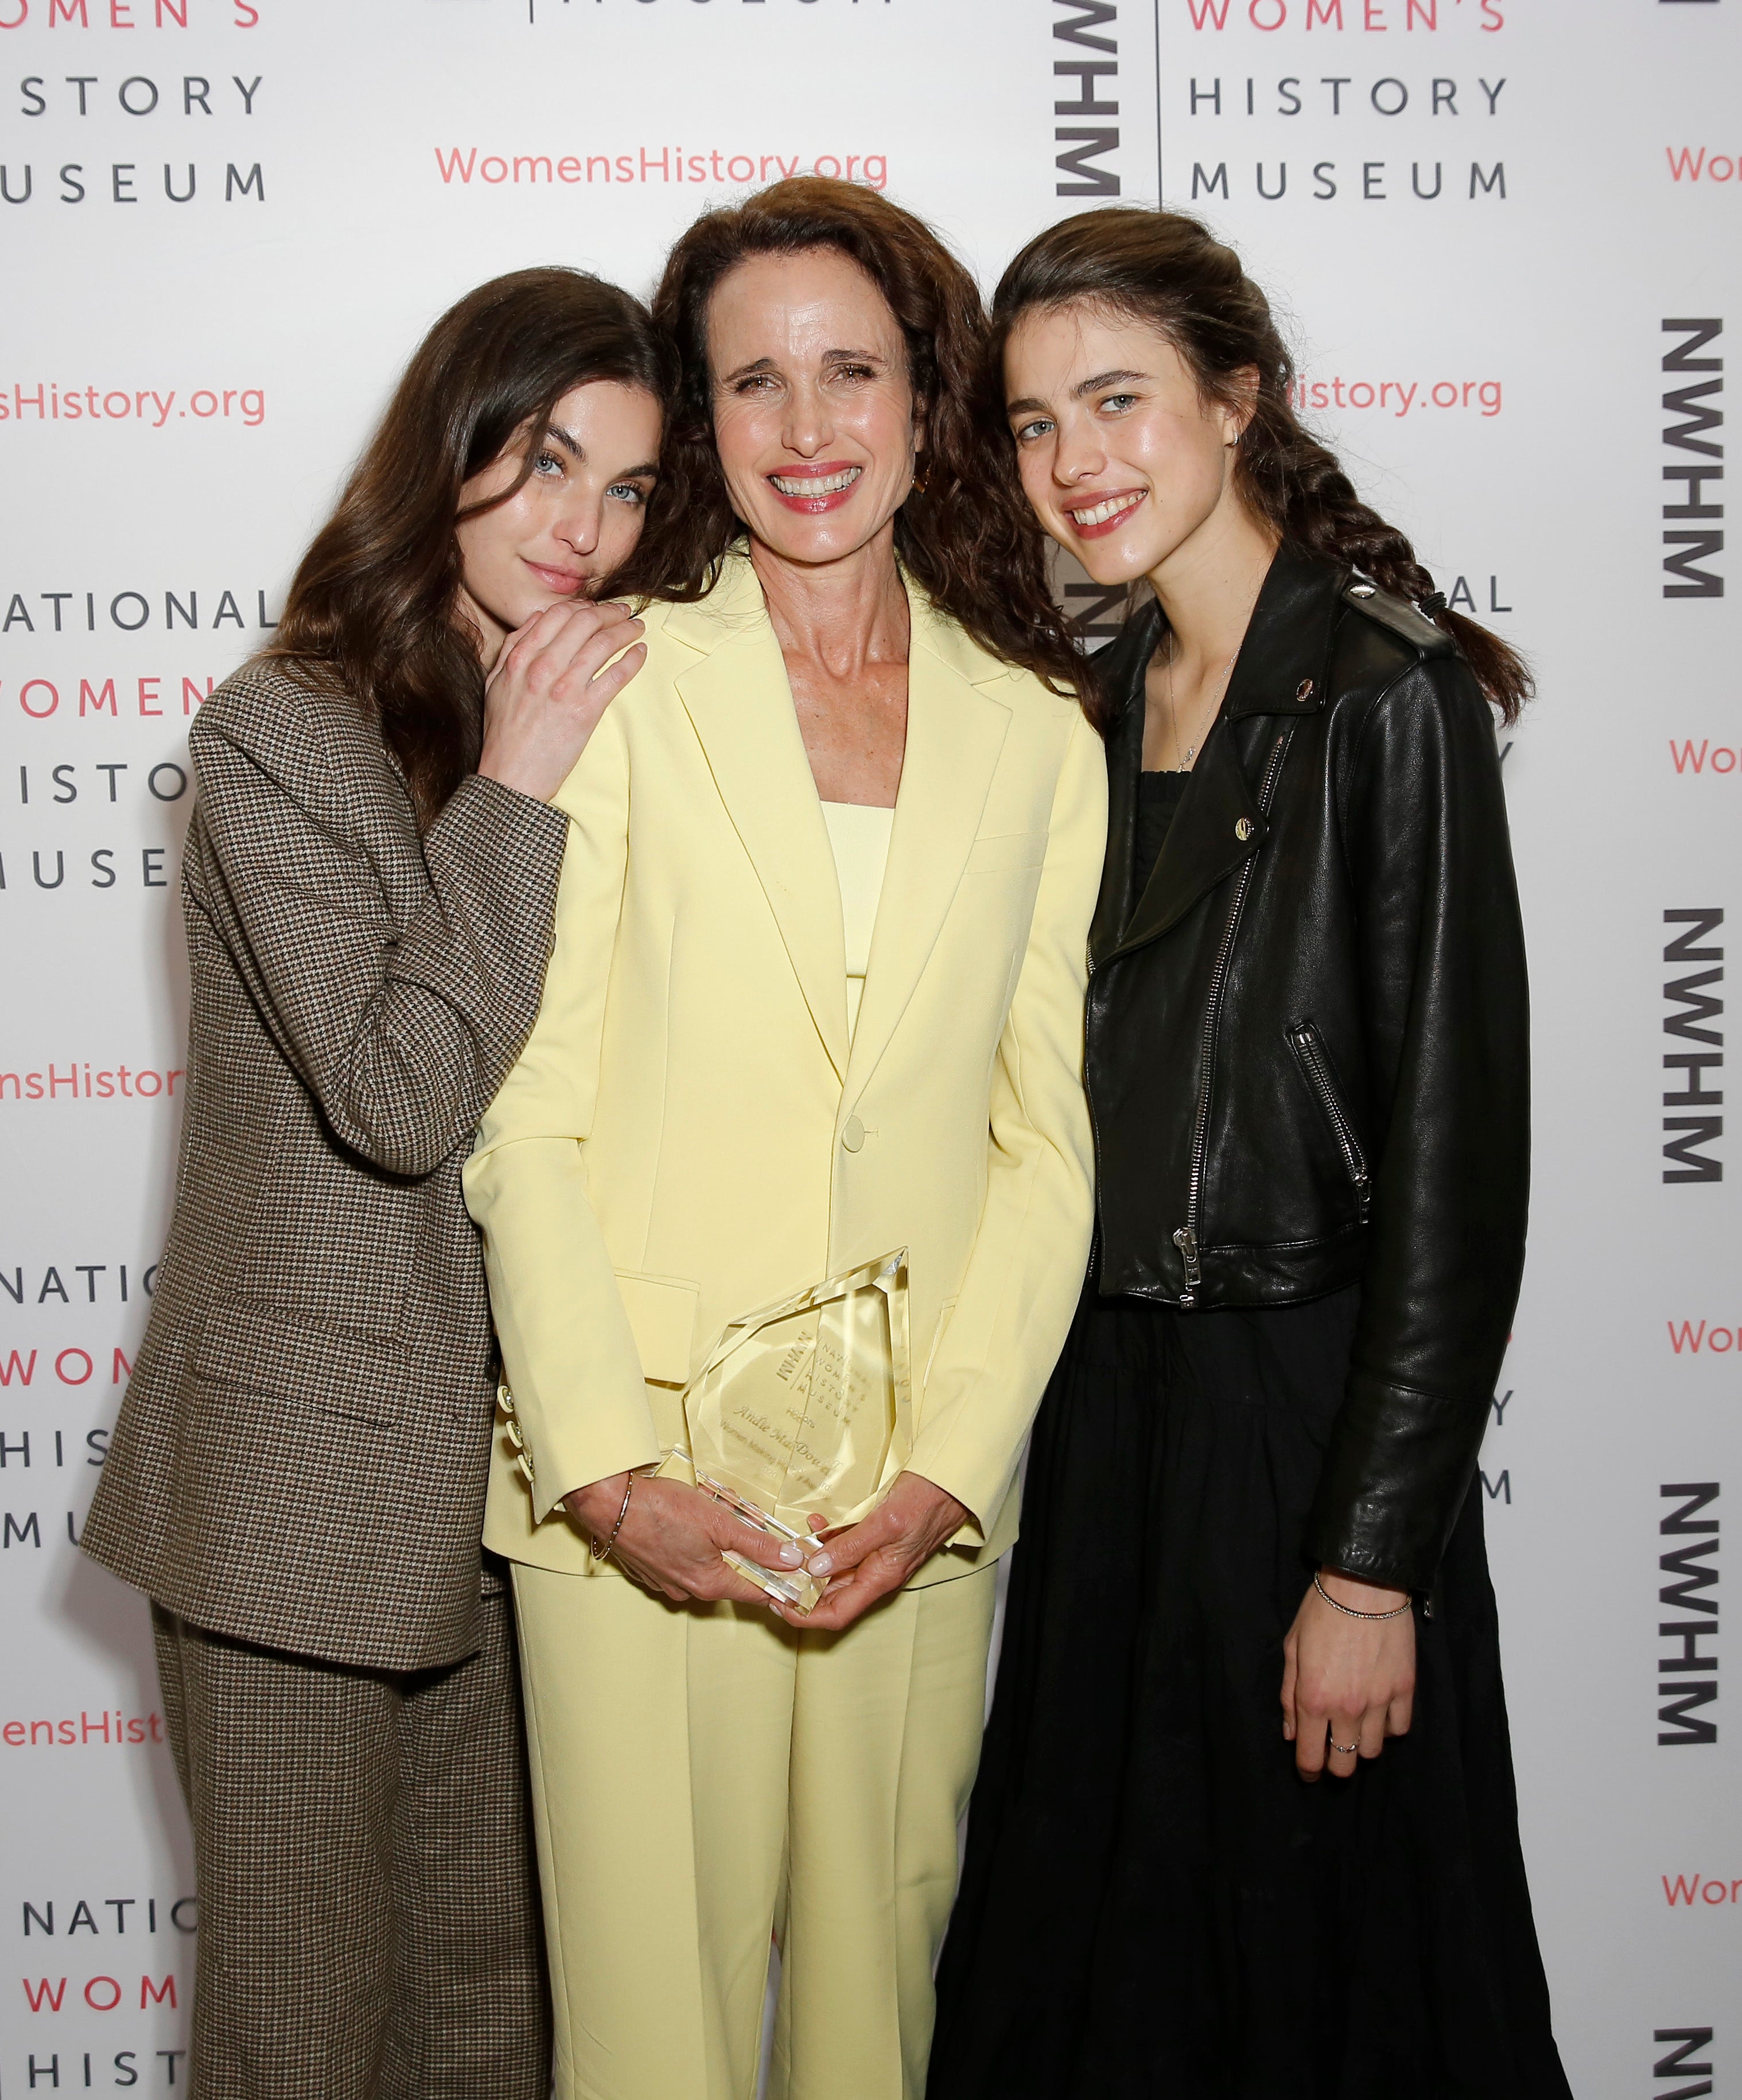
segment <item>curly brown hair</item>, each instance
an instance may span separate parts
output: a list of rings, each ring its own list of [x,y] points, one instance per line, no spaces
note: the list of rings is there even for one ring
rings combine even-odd
[[[1527,664],[1504,640],[1448,607],[1405,535],[1361,500],[1333,452],[1302,428],[1291,403],[1295,368],[1262,290],[1245,274],[1238,255],[1189,214],[1112,206],[1064,219],[1030,242],[1008,266],[994,298],[989,343],[989,394],[1002,403],[1002,351],[1018,320],[1032,310],[1087,303],[1157,328],[1190,367],[1203,397],[1235,408],[1252,405],[1236,376],[1255,367],[1259,377],[1255,406],[1237,448],[1237,485],[1252,511],[1283,538],[1361,573],[1384,589],[1412,601],[1453,637],[1485,696],[1510,724],[1534,690]],[[1015,479],[1007,443],[1004,474]]]
[[[748,258],[835,249],[858,265],[886,298],[905,339],[911,383],[928,431],[922,481],[896,516],[895,540],[898,558],[937,607],[999,660],[1035,673],[1057,691],[1077,691],[1082,660],[1047,585],[1046,541],[1028,505],[1003,468],[1003,417],[990,415],[981,382],[986,335],[984,307],[973,278],[924,222],[881,195],[854,183],[798,177],[774,183],[738,206],[705,213],[680,238],[670,253],[653,305],[654,316],[677,346],[681,375],[661,469],[640,546],[608,588],[615,592],[693,602],[712,588],[723,556],[743,529],[734,513],[713,440],[706,329],[711,296],[728,272]]]
[[[628,293],[580,270],[553,266],[522,270],[478,286],[439,318],[417,351],[333,510],[298,565],[268,656],[323,666],[377,720],[410,786],[421,827],[426,828],[479,757],[485,684],[474,633],[455,618],[461,571],[455,525],[511,497],[532,473],[537,447],[529,447],[516,480],[487,505],[461,513],[463,485],[499,457],[524,428],[541,433],[565,394],[600,379],[641,388],[664,404],[673,382],[671,353],[643,306]]]

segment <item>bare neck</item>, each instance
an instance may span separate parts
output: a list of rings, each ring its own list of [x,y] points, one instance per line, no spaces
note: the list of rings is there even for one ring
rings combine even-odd
[[[1149,575],[1173,635],[1173,661],[1185,680],[1205,677],[1237,653],[1277,545],[1276,535],[1228,491],[1203,523]]]
[[[509,632],[479,605],[462,585],[456,592],[453,618],[461,632],[474,642],[487,679],[493,671]]]
[[[906,663],[911,627],[909,604],[895,559],[893,523],[866,545],[840,561],[818,565],[792,562],[752,537],[749,551],[780,646],[789,667],[814,665],[831,682],[854,685],[871,667]]]

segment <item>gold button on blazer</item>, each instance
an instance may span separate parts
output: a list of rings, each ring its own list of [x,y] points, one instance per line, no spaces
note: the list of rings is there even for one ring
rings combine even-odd
[[[959,1498],[972,1521],[918,1581],[965,1574],[1014,1541],[1012,1480],[1032,1415],[1068,1327],[1089,1251],[1092,1138],[1081,1083],[1086,937],[1099,883],[1106,822],[1101,746],[1076,704],[984,653],[909,583],[912,629],[906,757],[860,1012],[849,1044],[841,913],[831,848],[774,633],[749,558],[734,553],[705,601],[648,611],[646,666],[614,704],[558,800],[571,820],[543,1008],[522,1057],[485,1118],[464,1184],[479,1226],[520,1442],[498,1436],[486,1542],[516,1560],[579,1574],[593,1564],[559,1500],[592,1480],[653,1459],[682,1436],[678,1393],[730,1319],[836,1271],[902,1246],[909,1249],[917,1427],[911,1467]]]

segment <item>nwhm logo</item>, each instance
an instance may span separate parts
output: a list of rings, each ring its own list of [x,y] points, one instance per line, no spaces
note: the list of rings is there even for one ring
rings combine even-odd
[[[1659,1745],[1717,1743],[1718,1723],[1698,1710],[1715,1705],[1718,1692],[1718,1660],[1713,1648],[1718,1632],[1718,1567],[1720,1524],[1717,1515],[1705,1515],[1720,1496],[1718,1482],[1663,1484],[1660,1496],[1676,1505],[1660,1521],[1660,1535],[1672,1543],[1660,1555],[1660,1606],[1687,1616],[1659,1622],[1660,1642],[1672,1652],[1658,1657]]]
[[[1713,2063],[1709,2056],[1703,2061],[1691,2060],[1698,2054],[1710,2050],[1715,2031],[1710,2027],[1654,2031],[1654,2043],[1660,2049],[1669,2045],[1668,2054],[1659,2056],[1654,2063],[1654,2100],[1698,2100],[1698,2097],[1713,2095]],[[1674,2091],[1663,2089],[1671,2080],[1675,2084]]]
[[[1673,456],[1661,468],[1665,483],[1681,483],[1682,500],[1662,505],[1664,558],[1665,598],[1722,598],[1725,580],[1719,572],[1696,566],[1720,555],[1724,547],[1722,501],[1707,500],[1706,483],[1722,483],[1724,447],[1709,434],[1722,427],[1722,412],[1711,404],[1723,390],[1722,355],[1700,355],[1722,333],[1723,324],[1719,319],[1665,319],[1662,331],[1687,338],[1665,353],[1660,363],[1665,373],[1711,375],[1673,388],[1662,395],[1663,409],[1683,419],[1665,426],[1662,443]]]
[[[1054,78],[1076,82],[1076,99],[1055,100],[1055,143],[1060,148],[1055,161],[1061,177],[1055,188],[1060,196],[1116,196],[1121,193],[1118,172],[1098,164],[1105,155],[1118,152],[1121,135],[1117,121],[1121,111],[1117,93],[1119,69],[1117,0],[1053,0],[1054,7],[1067,12],[1054,16],[1052,38],[1075,49],[1068,55],[1054,57]],[[1092,124],[1074,120],[1096,119]]]
[[[1667,1086],[1678,1077],[1678,1088],[1663,1093],[1665,1144],[1663,1181],[1671,1184],[1722,1181],[1723,1162],[1710,1149],[1722,1136],[1722,1103],[1724,1034],[1715,1024],[1723,1016],[1723,1001],[1711,988],[1722,982],[1724,947],[1709,938],[1724,923],[1722,909],[1693,907],[1665,911],[1665,926],[1681,925],[1684,930],[1667,940],[1663,953],[1665,964],[1698,966],[1664,983],[1663,995],[1671,1009],[1664,1017],[1664,1033],[1675,1039],[1663,1055]]]

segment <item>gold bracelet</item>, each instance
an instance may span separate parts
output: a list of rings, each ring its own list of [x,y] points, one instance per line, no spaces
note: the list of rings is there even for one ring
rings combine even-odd
[[[590,1555],[595,1561],[602,1561],[611,1554],[626,1516],[637,1475],[633,1470],[629,1474],[622,1504],[617,1519],[608,1537],[602,1545],[596,1536],[590,1543]]]
[[[1313,1586],[1323,1599],[1337,1612],[1356,1619],[1371,1621],[1390,1620],[1405,1614],[1411,1609],[1411,1599],[1406,1596],[1405,1602],[1398,1607],[1381,1612],[1364,1611],[1347,1606],[1330,1595],[1324,1587],[1316,1570],[1313,1577]]]

